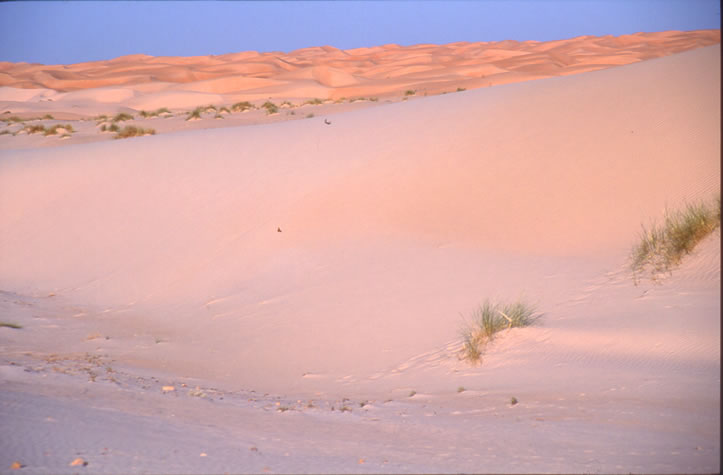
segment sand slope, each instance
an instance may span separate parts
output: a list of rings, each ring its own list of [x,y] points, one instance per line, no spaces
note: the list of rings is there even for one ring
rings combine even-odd
[[[625,260],[641,224],[662,216],[664,206],[713,197],[720,189],[720,46],[712,46],[616,68],[482,89],[337,114],[330,126],[320,117],[310,120],[224,129],[183,131],[129,140],[0,153],[0,281],[3,311],[26,328],[2,330],[2,418],[19,436],[0,445],[0,463],[7,467],[17,455],[48,473],[68,465],[61,456],[50,459],[32,451],[48,411],[65,420],[105,421],[117,428],[100,445],[84,435],[65,441],[54,428],[45,442],[57,452],[84,451],[94,470],[229,471],[498,471],[713,472],[719,470],[720,234],[714,235],[663,285],[634,285]],[[495,343],[479,368],[457,359],[461,320],[486,298],[515,299],[524,294],[544,314],[536,326],[507,333]],[[382,63],[402,48],[387,46],[356,51],[318,50],[296,52],[298,58],[354,58]],[[159,422],[170,440],[142,451],[132,428],[145,426]],[[308,73],[332,85],[359,80],[359,73],[335,65]],[[556,45],[524,44],[564,65],[575,50],[555,51]],[[602,48],[623,48],[627,39],[579,39]],[[113,59],[115,65],[138,64],[139,71],[158,58]],[[685,46],[678,33],[642,37]],[[400,67],[425,64],[424,45]],[[505,67],[512,71],[520,54],[505,54]],[[160,387],[171,384],[175,392],[163,395]],[[292,64],[278,63],[278,70],[293,71]],[[87,414],[81,403],[94,400]],[[522,402],[510,408],[511,395]],[[138,456],[131,464],[122,454]]]

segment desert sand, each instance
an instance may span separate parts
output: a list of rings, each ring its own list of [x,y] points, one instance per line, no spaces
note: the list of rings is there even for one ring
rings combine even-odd
[[[50,113],[54,118],[29,123],[72,123],[71,138],[11,133],[0,136],[0,318],[23,328],[0,327],[0,470],[4,473],[300,473],[460,472],[715,473],[720,470],[720,230],[707,238],[667,277],[635,283],[628,257],[643,225],[662,220],[665,210],[720,194],[720,30],[577,38],[546,43],[516,42],[376,47],[343,51],[326,46],[281,54],[247,52],[216,57],[156,58],[141,55],[67,66],[0,64],[0,110],[26,119]],[[463,323],[484,300],[513,301],[521,297],[535,305],[538,318],[532,326],[505,331],[488,346],[479,365],[460,359]],[[169,118],[134,119],[132,123],[157,129],[157,135],[115,141],[92,120],[98,114],[134,113],[168,106]],[[272,116],[259,109],[185,121],[188,108],[247,100],[259,105],[268,99],[293,103]],[[24,123],[7,122],[4,130],[20,130]],[[317,97],[322,105],[301,104]]]

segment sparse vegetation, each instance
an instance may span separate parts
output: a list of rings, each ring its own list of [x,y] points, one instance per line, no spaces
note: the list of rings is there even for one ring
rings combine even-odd
[[[418,393],[414,390],[413,390],[409,393],[408,397],[412,397],[416,395]]]
[[[186,121],[193,120],[201,119],[201,114],[204,110],[200,107],[198,107],[193,110],[189,112]]]
[[[313,118],[315,115],[312,113],[310,113],[306,115],[306,118]]]
[[[216,119],[224,119],[223,115],[219,113],[216,113],[214,117]]]
[[[246,110],[254,109],[254,105],[247,101],[244,101],[233,104],[230,109],[234,112],[242,112]]]
[[[526,303],[521,301],[511,304],[492,304],[488,299],[473,313],[471,324],[467,324],[462,331],[463,347],[461,351],[461,357],[473,363],[479,362],[487,344],[494,338],[497,333],[505,329],[528,326],[533,323],[534,308]]]
[[[118,122],[130,120],[133,120],[133,116],[129,114],[125,113],[119,113],[113,117],[112,121],[114,122]]]
[[[54,118],[51,114],[47,114],[43,116],[42,119],[47,120],[54,120]]]
[[[6,322],[0,322],[0,327],[5,327],[15,329],[21,329],[24,328],[20,325],[14,323]]]
[[[464,392],[465,390],[466,389],[462,386],[460,386],[457,388],[457,392],[460,393]]]
[[[24,120],[17,116],[11,116],[9,117],[5,117],[1,119],[0,120],[1,120],[8,123],[22,123]]]
[[[44,134],[45,136],[52,135],[56,135],[60,129],[64,134],[68,133],[72,133],[75,131],[72,126],[73,125],[67,124],[57,124],[45,130]]]
[[[115,139],[121,139],[139,136],[149,135],[153,135],[156,133],[154,129],[150,128],[146,129],[134,126],[127,126],[117,132],[116,136],[112,137]]]
[[[219,113],[230,113],[230,110],[226,107],[222,107],[219,109]]]
[[[8,130],[3,130],[1,131],[0,132],[0,136],[3,135],[8,135],[13,134]]]
[[[417,91],[409,89],[411,90],[406,90],[404,94],[406,96],[411,96],[416,94],[416,92]]]
[[[146,118],[150,118],[159,116],[162,114],[171,114],[171,111],[167,108],[163,107],[158,109],[154,111],[149,111],[141,110],[139,114],[140,114],[141,117]]]
[[[456,92],[461,92],[466,91],[466,88],[458,87],[456,90]]]
[[[46,132],[46,128],[42,125],[27,125],[29,126],[25,126],[22,130],[26,131],[29,134],[41,133],[45,134]]]
[[[639,280],[639,276],[647,270],[654,282],[662,274],[669,273],[678,266],[685,255],[690,254],[698,243],[720,226],[720,194],[712,205],[706,203],[688,204],[684,210],[674,211],[666,211],[663,225],[654,224],[648,229],[643,226],[639,243],[634,246],[631,253],[631,266],[636,284]]]
[[[371,97],[368,99],[372,102],[378,102],[379,98],[377,97]]]
[[[317,98],[313,98],[313,99],[305,101],[304,104],[315,105],[319,105],[323,104],[323,101],[321,99]]]
[[[261,107],[266,109],[268,115],[278,113],[278,106],[272,102],[270,101],[266,101]]]

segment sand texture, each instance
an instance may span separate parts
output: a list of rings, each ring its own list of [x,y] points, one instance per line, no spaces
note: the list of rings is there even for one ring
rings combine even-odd
[[[0,318],[23,328],[0,327],[0,473],[300,473],[460,472],[713,473],[720,471],[720,230],[709,236],[669,275],[635,284],[628,257],[643,224],[662,220],[665,210],[720,194],[720,31],[699,32],[669,32],[548,42],[394,46],[342,51],[325,46],[281,54],[240,53],[214,57],[178,58],[129,57],[65,67],[2,63],[0,104],[13,112],[66,114],[76,130],[70,139],[34,134],[0,136]],[[381,96],[381,100],[291,107],[271,116],[260,110],[225,114],[228,119],[136,118],[133,123],[159,128],[157,135],[114,141],[78,119],[94,114],[194,106],[193,96],[218,105],[254,98]],[[511,301],[522,298],[536,305],[536,321],[529,327],[504,330],[487,348],[479,365],[460,359],[462,324],[484,300]],[[78,457],[88,465],[68,466]],[[418,92],[403,101],[407,88]]]

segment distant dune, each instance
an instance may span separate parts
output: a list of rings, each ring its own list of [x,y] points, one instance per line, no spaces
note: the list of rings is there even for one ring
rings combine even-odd
[[[436,94],[455,91],[459,88],[470,89],[596,70],[663,56],[720,42],[720,30],[676,31],[600,37],[586,36],[558,41],[540,42],[535,41],[461,42],[443,45],[385,46],[342,50],[328,46],[301,49],[286,53],[277,52],[259,53],[253,51],[213,56],[183,57],[156,57],[140,54],[121,57],[110,60],[64,65],[50,65],[0,62],[0,86],[23,89],[42,88],[63,92],[103,88],[124,89],[136,97],[133,107],[153,107],[160,102],[153,96],[161,93],[166,107],[178,107],[218,100],[218,96],[193,96],[177,92],[183,91],[225,96],[223,100],[292,99],[333,99],[375,96],[385,98],[402,94],[407,90],[414,90],[418,94]],[[98,89],[97,101],[123,103],[123,97]],[[0,100],[30,101],[26,92],[18,91],[15,99],[10,99],[7,92],[0,94]],[[47,95],[32,100],[71,100]],[[156,84],[152,91],[143,86]],[[178,91],[170,97],[167,91]]]

